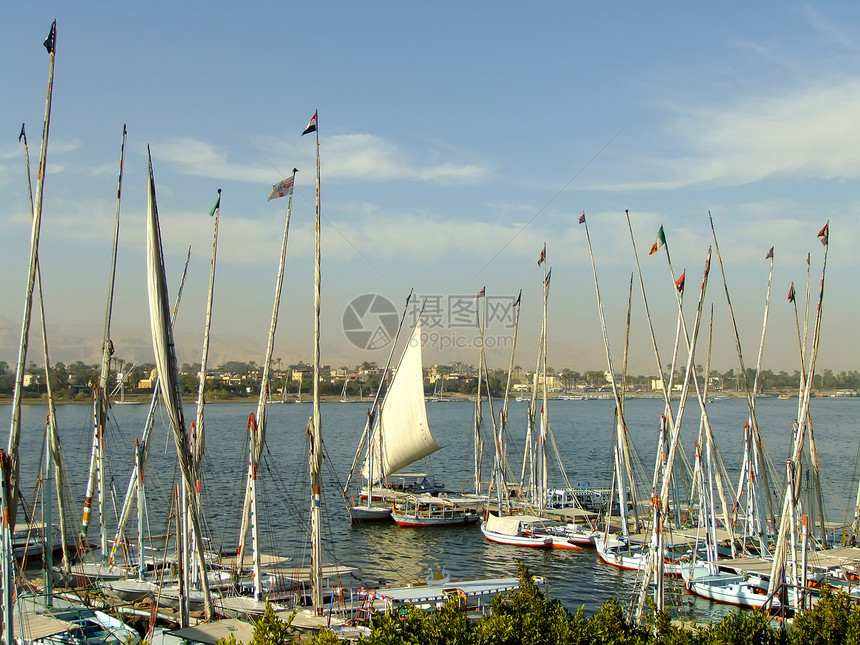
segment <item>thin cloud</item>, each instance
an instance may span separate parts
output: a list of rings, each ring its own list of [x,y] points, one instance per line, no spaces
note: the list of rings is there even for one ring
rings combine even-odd
[[[665,128],[681,142],[682,155],[672,159],[641,159],[636,167],[649,169],[652,177],[617,181],[599,186],[606,190],[673,189],[694,186],[738,186],[769,179],[804,179],[851,180],[860,178],[860,130],[855,117],[860,107],[860,78],[852,77],[791,90],[782,94],[753,97],[721,108],[675,109],[675,119]]]
[[[480,164],[449,161],[436,164],[423,164],[410,161],[395,144],[366,133],[330,137],[326,141],[326,176],[331,179],[358,179],[369,181],[411,180],[445,185],[456,184],[472,184],[484,181],[489,177],[489,170]],[[227,152],[210,143],[192,138],[177,138],[152,144],[153,159],[170,164],[175,171],[188,175],[226,180],[237,180],[265,184],[272,183],[273,167],[291,168],[295,163],[280,158],[258,164],[239,163],[230,160]],[[277,153],[279,157],[289,157],[295,160],[296,156],[291,149],[283,149]]]

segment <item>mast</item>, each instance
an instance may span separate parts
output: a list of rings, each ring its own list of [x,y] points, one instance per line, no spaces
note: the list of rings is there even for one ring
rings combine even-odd
[[[194,490],[192,467],[193,456],[190,451],[182,406],[175,349],[167,297],[167,287],[164,265],[151,156],[148,149],[149,171],[147,237],[147,258],[148,292],[153,343],[157,369],[159,390],[172,427],[183,484],[181,493],[184,509],[183,516],[188,516],[194,537],[193,542],[201,570],[205,570],[205,558],[198,510],[195,504],[188,504]],[[188,590],[187,565],[180,583],[180,623],[183,627],[189,624],[187,598]],[[207,576],[201,575],[201,584],[204,597],[204,613],[207,620],[211,618],[212,609]],[[189,537],[183,529],[181,539],[183,556],[189,552]],[[182,561],[187,564],[187,558]]]
[[[482,414],[482,383],[484,371],[484,333],[487,309],[485,287],[476,295],[476,317],[479,330],[481,345],[479,352],[479,360],[473,432],[474,432],[474,486],[476,495],[481,495],[481,470],[482,442],[481,438]],[[480,314],[480,302],[483,298],[484,309],[482,318]]]
[[[65,475],[65,469],[60,444],[59,433],[56,420],[56,408],[52,389],[44,302],[41,278],[40,266],[37,259],[36,270],[36,280],[38,288],[43,351],[45,366],[46,390],[48,402],[48,412],[46,420],[45,483],[42,490],[43,498],[43,513],[45,517],[45,548],[43,552],[45,571],[50,572],[53,567],[53,525],[49,484],[52,466],[58,505],[61,544],[64,571],[68,572],[70,566],[67,547],[66,520],[65,504],[62,492]],[[31,215],[34,211],[34,205],[30,167],[29,150],[24,123],[18,140],[23,142],[25,157],[29,200]],[[50,607],[52,595],[52,576],[45,575],[44,591],[46,605]]]
[[[48,84],[39,164],[37,178],[37,189],[32,221],[28,278],[25,294],[24,310],[16,371],[8,447],[9,471],[9,488],[8,509],[10,526],[14,528],[17,511],[20,464],[18,450],[20,442],[21,418],[21,402],[23,386],[23,378],[26,362],[33,295],[40,234],[44,184],[52,99],[57,31],[55,19],[44,45],[50,55]]]
[[[103,337],[103,351],[100,375],[97,388],[94,392],[93,409],[94,428],[90,467],[82,517],[80,536],[82,544],[86,542],[91,515],[93,493],[98,480],[98,497],[100,532],[101,559],[105,563],[108,559],[107,536],[105,517],[105,507],[106,479],[104,446],[106,441],[104,435],[108,417],[108,391],[107,386],[110,369],[110,363],[114,350],[110,335],[110,325],[114,292],[120,216],[121,192],[125,144],[127,132],[124,124],[123,129],[119,168],[114,233]]]
[[[311,442],[310,459],[311,507],[311,536],[312,550],[311,561],[312,603],[315,615],[323,615],[322,581],[321,504],[321,494],[322,480],[321,476],[322,454],[320,399],[320,326],[321,294],[321,241],[320,236],[321,216],[320,193],[320,156],[317,111],[301,135],[314,132],[316,141],[316,189],[315,234],[314,306],[313,416],[308,428]]]
[[[257,601],[261,598],[260,577],[260,561],[259,544],[256,538],[258,527],[258,513],[256,497],[256,478],[259,464],[266,439],[267,417],[267,405],[270,384],[269,380],[283,281],[289,231],[294,181],[298,169],[294,169],[288,188],[288,202],[276,283],[273,306],[260,386],[256,418],[251,414],[247,425],[250,432],[249,451],[249,465],[238,551],[238,570],[241,575],[243,569],[245,541],[250,521],[252,533],[255,578],[254,587],[254,596]]]
[[[809,366],[800,403],[800,412],[795,422],[795,427],[793,449],[790,461],[795,477],[798,473],[807,423],[812,384],[814,377],[819,345],[827,258],[829,247],[829,220],[818,234],[819,239],[825,247],[818,303],[815,318]],[[776,545],[773,556],[770,584],[768,590],[769,596],[773,596],[780,582],[777,577],[785,561],[790,518],[794,484],[791,480],[787,481]]]
[[[596,268],[587,220],[584,212],[579,221],[585,225],[586,236],[592,267],[599,315],[610,382],[612,387],[616,408],[616,444],[613,457],[618,481],[618,496],[624,534],[627,535],[627,513],[625,477],[621,466],[626,470],[629,488],[632,497],[635,522],[635,530],[639,529],[638,502],[635,492],[635,487],[630,469],[627,428],[624,416],[624,407],[622,395],[616,379],[611,354]],[[629,307],[628,309],[628,328],[629,326]],[[625,363],[626,361],[626,346],[625,348]]]

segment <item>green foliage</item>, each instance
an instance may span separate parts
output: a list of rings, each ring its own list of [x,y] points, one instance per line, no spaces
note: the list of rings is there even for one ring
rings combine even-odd
[[[833,592],[829,587],[823,586],[818,601],[812,609],[804,612],[795,618],[792,630],[789,633],[789,642],[799,645],[830,645],[841,644],[860,645],[860,611],[857,606],[856,601],[852,601],[844,591]]]
[[[705,628],[700,633],[703,643],[716,645],[726,643],[730,643],[734,645],[778,645],[786,643],[786,634],[783,630],[774,628],[771,623],[771,619],[761,610],[736,611],[728,615],[720,622]]]
[[[254,624],[253,635],[250,645],[285,645],[295,642],[291,633],[290,626],[291,621],[285,621],[279,618],[275,613],[270,603],[267,602],[266,608],[263,616]]]

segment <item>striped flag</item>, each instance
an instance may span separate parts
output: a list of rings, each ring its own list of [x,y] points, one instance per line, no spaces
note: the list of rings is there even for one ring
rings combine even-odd
[[[654,255],[661,246],[665,245],[666,241],[663,226],[661,225],[657,234],[657,238],[651,248],[649,255]]]
[[[676,287],[679,292],[683,293],[685,284],[685,272],[683,272],[679,278],[675,281],[675,285]]]
[[[548,272],[544,282],[545,286],[547,287],[550,285],[551,275],[551,268]]]
[[[788,295],[788,300],[791,304],[795,302],[795,287],[793,282],[792,281]]]
[[[477,293],[476,298],[476,300],[484,297],[485,295],[485,287],[484,287]]]
[[[317,131],[317,113],[316,110],[314,114],[311,118],[307,126],[303,131],[301,136],[310,133]]]
[[[292,195],[294,183],[294,176],[281,181],[274,185],[272,191],[268,197],[268,201],[288,195]]]
[[[546,244],[544,244],[543,248],[539,256],[537,263],[539,267],[545,260],[546,258]]]

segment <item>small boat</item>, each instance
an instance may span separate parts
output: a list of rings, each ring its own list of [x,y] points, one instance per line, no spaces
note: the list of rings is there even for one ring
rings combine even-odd
[[[527,515],[497,516],[489,513],[481,524],[481,530],[486,540],[507,545],[543,548],[552,548],[554,540],[551,535],[535,533],[534,528],[546,521],[541,517]]]
[[[480,519],[475,508],[475,500],[468,498],[453,498],[438,496],[421,495],[423,496],[409,496],[401,500],[396,501],[390,514],[398,526],[412,528],[440,526],[451,526],[477,523]]]

